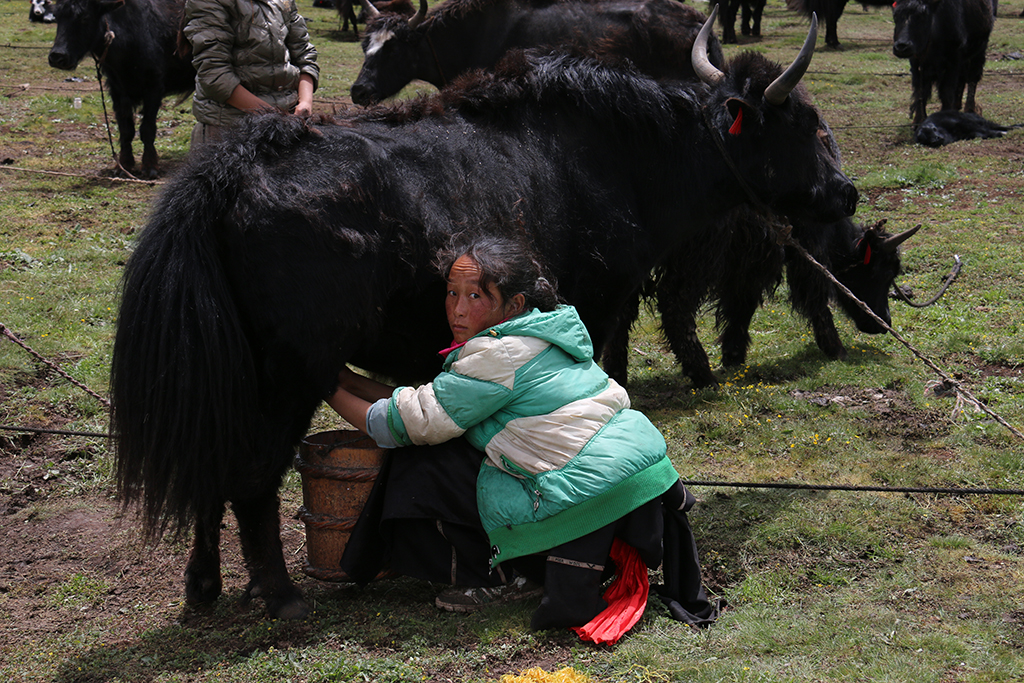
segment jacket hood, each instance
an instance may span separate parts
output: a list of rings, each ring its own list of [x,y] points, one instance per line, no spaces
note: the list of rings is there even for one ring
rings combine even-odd
[[[541,339],[559,347],[578,361],[587,361],[593,358],[593,346],[591,338],[574,307],[563,305],[550,312],[541,312],[538,308],[519,315],[495,326],[482,334],[496,333],[501,336],[529,336]]]

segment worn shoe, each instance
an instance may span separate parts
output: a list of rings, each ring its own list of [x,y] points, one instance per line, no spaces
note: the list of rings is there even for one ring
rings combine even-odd
[[[453,587],[442,592],[435,598],[435,604],[438,608],[453,612],[467,613],[476,611],[492,605],[502,604],[539,596],[543,593],[543,587],[523,577],[518,577],[510,583],[494,587],[463,588]]]

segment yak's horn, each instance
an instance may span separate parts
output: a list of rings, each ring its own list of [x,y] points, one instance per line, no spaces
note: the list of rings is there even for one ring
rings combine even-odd
[[[360,3],[366,13],[367,17],[375,17],[380,15],[382,13],[372,4],[371,0],[360,0]]]
[[[420,6],[418,11],[409,21],[408,25],[410,29],[414,29],[419,26],[425,18],[428,9],[427,0],[420,0]]]
[[[817,19],[816,14],[812,12],[810,29],[800,53],[789,67],[767,87],[764,93],[764,99],[770,104],[778,106],[784,103],[793,89],[797,86],[809,66],[815,48],[817,33]]]
[[[691,62],[695,72],[701,81],[709,85],[715,85],[726,75],[710,62],[707,55],[707,44],[709,35],[713,30],[713,26],[719,10],[719,5],[715,4],[709,16],[694,41],[691,51]]]
[[[918,232],[918,230],[922,227],[919,223],[918,225],[897,235],[891,236],[879,245],[879,248],[887,252],[894,252],[898,246]]]

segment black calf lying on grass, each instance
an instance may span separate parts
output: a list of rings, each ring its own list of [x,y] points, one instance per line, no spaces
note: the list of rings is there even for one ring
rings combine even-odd
[[[986,139],[1004,136],[1010,129],[1019,128],[1021,124],[1005,126],[990,121],[977,114],[950,110],[945,110],[932,114],[925,119],[915,132],[915,139],[918,144],[933,147],[938,147],[962,140],[980,138]]]

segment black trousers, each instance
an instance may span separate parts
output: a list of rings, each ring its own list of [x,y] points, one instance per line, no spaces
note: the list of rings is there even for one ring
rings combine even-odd
[[[694,500],[679,481],[662,495],[607,526],[539,554],[518,558],[489,570],[490,542],[481,525],[476,503],[476,478],[484,455],[460,438],[441,445],[408,447],[389,451],[368,500],[347,544],[340,566],[355,582],[366,585],[385,568],[404,575],[433,582],[469,587],[496,586],[510,581],[513,571],[545,586],[545,594],[531,621],[532,629],[583,626],[607,606],[601,598],[602,583],[616,572],[608,554],[616,536],[636,549],[647,567],[654,569],[665,562],[666,585],[654,588],[676,618],[695,624],[710,623],[717,615],[717,608],[707,599],[701,583],[695,543],[685,513]]]

